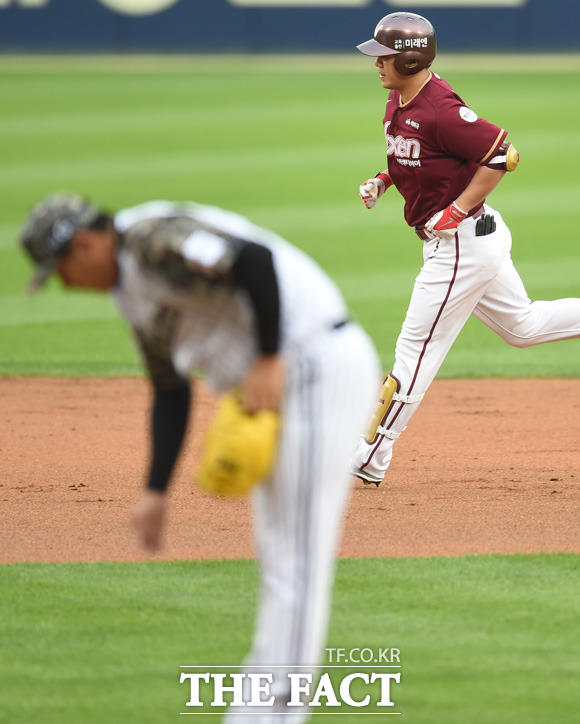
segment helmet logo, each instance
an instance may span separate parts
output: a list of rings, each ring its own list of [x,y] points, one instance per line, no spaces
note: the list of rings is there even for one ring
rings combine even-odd
[[[76,229],[74,222],[68,218],[64,217],[56,220],[52,226],[50,233],[46,236],[45,245],[46,251],[51,255],[57,255],[72,238],[74,236]]]
[[[425,36],[424,38],[416,38],[396,39],[394,42],[394,49],[401,51],[409,49],[419,48],[420,49],[428,47],[428,40]]]

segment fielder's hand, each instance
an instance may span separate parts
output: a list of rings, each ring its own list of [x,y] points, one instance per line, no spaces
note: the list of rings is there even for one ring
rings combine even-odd
[[[445,239],[449,239],[453,238],[460,223],[467,217],[467,213],[461,209],[454,202],[445,209],[436,213],[425,225],[425,229],[436,236]]]
[[[166,495],[158,490],[147,489],[138,504],[135,511],[133,522],[141,543],[146,548],[151,551],[160,550],[165,517],[166,501]]]
[[[263,410],[279,411],[284,390],[284,369],[282,361],[278,354],[273,355],[260,355],[249,369],[242,382],[241,388],[243,409],[250,414]]]
[[[372,209],[376,205],[377,201],[385,192],[392,183],[392,182],[389,176],[386,172],[382,172],[375,177],[364,182],[359,189],[359,194],[367,209]]]

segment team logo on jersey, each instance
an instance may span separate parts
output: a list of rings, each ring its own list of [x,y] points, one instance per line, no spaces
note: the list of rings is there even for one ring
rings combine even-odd
[[[421,166],[420,156],[421,152],[421,145],[419,140],[414,138],[407,138],[401,135],[395,136],[388,133],[390,122],[385,122],[385,134],[387,145],[387,155],[395,157],[397,162],[402,166],[419,167]]]
[[[478,120],[478,115],[466,106],[460,108],[459,114],[462,119],[467,122],[472,123]]]
[[[405,122],[406,124],[416,129],[419,129],[420,125],[419,123],[410,119],[407,119]]]

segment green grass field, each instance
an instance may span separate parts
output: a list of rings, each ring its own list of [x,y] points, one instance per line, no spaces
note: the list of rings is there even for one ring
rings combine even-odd
[[[228,207],[274,229],[318,259],[341,287],[353,312],[376,340],[385,369],[389,369],[413,281],[421,263],[421,245],[403,221],[401,199],[394,191],[369,213],[358,199],[358,185],[386,164],[381,122],[386,97],[370,61],[361,57],[301,58],[167,58],[75,59],[3,59],[0,77],[3,112],[0,118],[1,195],[0,226],[0,375],[61,374],[140,374],[140,366],[127,335],[107,299],[62,294],[56,283],[38,299],[26,299],[23,291],[29,268],[14,244],[25,213],[38,198],[55,189],[79,190],[111,210],[154,198],[189,199]],[[508,129],[523,158],[518,171],[504,180],[491,198],[514,232],[514,257],[532,299],[578,295],[577,201],[580,189],[576,168],[580,152],[580,96],[569,91],[580,81],[579,59],[565,61],[566,72],[553,72],[563,61],[527,59],[512,71],[501,70],[496,58],[486,71],[471,58],[443,60],[438,67],[476,111]],[[577,341],[522,351],[509,348],[475,319],[467,325],[442,368],[441,376],[577,376],[580,345]]]
[[[36,200],[54,189],[81,191],[111,210],[154,198],[189,199],[231,208],[282,234],[320,261],[342,289],[353,313],[371,334],[388,370],[414,277],[421,263],[421,245],[402,220],[402,202],[393,192],[371,213],[358,200],[358,185],[386,165],[381,120],[385,97],[369,61],[359,57],[284,58],[4,58],[0,70],[0,197],[0,375],[138,375],[142,371],[129,337],[107,298],[62,291],[54,280],[46,292],[30,300],[23,292],[30,269],[15,243],[24,215]],[[10,724],[141,724],[178,721],[188,695],[178,678],[181,665],[239,664],[250,645],[258,575],[254,562],[219,561],[136,564],[23,564],[0,566],[0,722]],[[403,677],[395,698],[402,721],[419,724],[576,724],[580,707],[580,617],[579,556],[555,555],[339,561],[329,641],[329,647],[400,647]],[[580,143],[580,58],[444,58],[435,66],[478,113],[507,128],[523,159],[517,172],[504,180],[491,199],[507,220],[514,235],[513,255],[532,299],[579,295],[580,261],[577,237]],[[475,320],[467,324],[440,372],[445,377],[529,376],[579,376],[579,340],[525,350],[511,349]],[[351,714],[316,717],[312,721],[354,723],[384,719]],[[220,717],[200,715],[193,721],[214,723]]]
[[[188,709],[189,686],[178,683],[182,666],[236,665],[249,647],[257,581],[256,565],[249,561],[195,563],[10,565],[0,567],[3,614],[0,620],[0,709],[6,722],[56,724],[112,724],[173,722]],[[580,667],[578,556],[577,555],[471,556],[460,558],[339,560],[328,646],[334,648],[400,649],[401,683],[391,691],[394,705],[402,720],[414,724],[521,724],[576,724]],[[351,724],[382,719],[345,713],[313,717],[312,721]],[[217,717],[198,715],[192,721],[211,722]]]

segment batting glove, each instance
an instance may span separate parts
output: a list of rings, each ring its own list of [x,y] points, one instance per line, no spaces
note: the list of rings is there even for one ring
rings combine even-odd
[[[375,177],[364,182],[359,189],[359,194],[363,202],[367,209],[372,209],[376,205],[377,201],[385,192],[392,183],[390,176],[385,172],[381,172]]]
[[[445,239],[449,239],[453,238],[461,222],[467,217],[468,213],[460,209],[454,202],[445,209],[434,214],[425,225],[425,229],[436,236]]]

